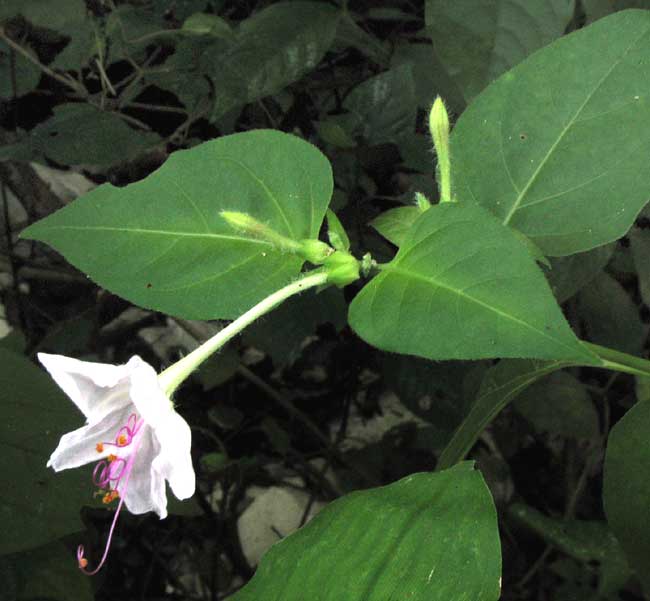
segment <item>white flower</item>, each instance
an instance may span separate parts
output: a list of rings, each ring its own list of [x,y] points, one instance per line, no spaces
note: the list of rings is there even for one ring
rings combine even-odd
[[[86,425],[63,436],[47,464],[57,471],[81,466],[99,460],[94,472],[94,480],[107,504],[119,497],[118,513],[123,502],[131,513],[138,514],[154,511],[163,519],[167,516],[166,480],[175,496],[181,500],[191,497],[195,490],[195,476],[190,455],[191,435],[189,426],[181,416],[174,411],[172,403],[161,386],[155,369],[135,355],[124,366],[86,362],[63,356],[39,353],[38,357],[55,381],[77,406],[86,418]],[[78,555],[80,568],[86,568],[82,547]],[[114,521],[104,556],[97,571],[105,559],[115,523]]]

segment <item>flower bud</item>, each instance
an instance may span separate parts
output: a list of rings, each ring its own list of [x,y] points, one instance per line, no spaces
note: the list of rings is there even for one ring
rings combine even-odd
[[[415,192],[415,203],[418,208],[420,212],[424,212],[431,207],[431,203],[427,197],[421,192]]]
[[[313,239],[307,239],[300,242],[300,249],[298,252],[303,258],[313,264],[318,265],[322,264],[334,251],[329,245],[321,241]]]
[[[250,237],[263,240],[280,250],[297,253],[300,253],[300,243],[277,232],[265,224],[260,222],[246,213],[234,211],[221,211],[220,216],[234,229]]]
[[[221,211],[220,215],[232,228],[244,233],[258,237],[264,230],[266,226],[261,223],[246,213],[234,211]]]
[[[364,254],[361,260],[360,265],[360,270],[363,277],[367,277],[372,269],[376,266],[376,261],[372,257],[369,252]]]
[[[440,193],[440,202],[451,202],[451,182],[450,165],[449,142],[449,133],[450,127],[448,114],[443,101],[440,97],[437,97],[431,109],[429,117],[429,128],[433,141],[438,160],[439,183]]]
[[[360,267],[359,262],[356,258],[346,251],[335,251],[323,262],[328,275],[328,282],[336,285],[339,287],[343,287],[357,280],[360,276],[359,271]]]

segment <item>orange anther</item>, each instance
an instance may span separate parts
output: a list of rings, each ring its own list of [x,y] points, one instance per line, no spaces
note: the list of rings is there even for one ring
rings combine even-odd
[[[88,560],[85,558],[81,557],[78,561],[78,564],[81,569],[86,568],[88,564]]]
[[[98,453],[102,453],[104,451],[104,447],[102,443],[101,442],[96,444],[96,450]]]
[[[113,499],[110,493],[108,493],[103,496],[102,501],[103,504],[109,504]]]
[[[119,446],[126,446],[127,442],[127,440],[126,436],[122,434],[123,435],[119,435],[117,439],[117,442]]]
[[[108,462],[112,462],[116,460],[117,458],[117,456],[113,454],[109,454],[107,458]]]

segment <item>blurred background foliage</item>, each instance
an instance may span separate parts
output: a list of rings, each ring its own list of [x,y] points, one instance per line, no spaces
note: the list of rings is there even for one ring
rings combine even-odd
[[[264,549],[305,521],[317,508],[349,491],[386,484],[413,472],[433,470],[437,455],[497,367],[491,362],[432,362],[382,353],[360,342],[346,325],[346,307],[355,289],[297,297],[256,324],[196,373],[178,394],[179,409],[192,426],[198,491],[190,503],[172,503],[169,519],[123,515],[108,567],[90,581],[76,571],[73,548],[82,540],[100,546],[112,515],[94,503],[89,473],[53,475],[44,465],[59,436],[81,422],[72,407],[32,360],[38,350],[118,363],[137,353],[156,366],[166,366],[219,328],[219,323],[190,322],[139,309],[97,287],[45,246],[18,240],[18,232],[101,182],[124,185],[145,177],[177,149],[234,132],[266,127],[291,132],[317,145],[332,162],[336,186],[331,206],[347,228],[355,254],[369,250],[379,262],[392,256],[395,249],[367,224],[386,209],[413,204],[416,189],[437,198],[431,147],[424,118],[437,93],[446,99],[454,118],[496,77],[554,39],[618,10],[631,7],[650,8],[650,2],[626,0],[473,0],[294,2],[205,0],[5,0],[0,3],[0,237],[0,282],[4,314],[0,356],[0,466],[4,485],[0,497],[0,573],[4,598],[14,601],[128,598],[224,599],[248,581]],[[504,562],[503,599],[640,599],[640,590],[604,521],[600,499],[604,446],[610,429],[633,404],[650,399],[650,382],[628,376],[575,367],[537,381],[491,424],[472,451],[496,501],[500,521]],[[553,259],[546,275],[575,332],[591,341],[634,354],[646,353],[650,302],[650,212],[646,211],[620,242],[569,257]]]

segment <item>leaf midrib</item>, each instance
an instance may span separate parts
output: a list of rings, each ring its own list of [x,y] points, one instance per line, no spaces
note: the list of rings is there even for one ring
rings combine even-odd
[[[204,239],[210,239],[229,240],[254,244],[272,247],[271,243],[264,240],[239,236],[209,232],[202,233],[152,229],[118,227],[110,226],[83,226],[61,225],[46,226],[48,227],[37,228],[36,231],[41,230],[45,231],[52,230],[94,231],[100,231],[115,232],[129,234],[156,235],[166,237],[182,237]]]

